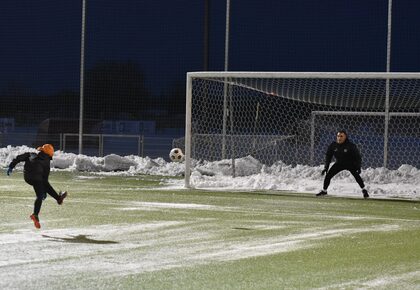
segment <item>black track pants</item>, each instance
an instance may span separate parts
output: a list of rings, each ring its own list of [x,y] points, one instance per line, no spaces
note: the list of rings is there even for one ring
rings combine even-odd
[[[34,190],[36,194],[36,199],[34,205],[34,214],[37,215],[39,214],[42,204],[43,199],[45,199],[47,193],[51,196],[56,200],[58,200],[59,196],[49,183],[47,180],[47,182],[43,181],[36,181],[26,180],[27,183],[33,186]]]
[[[337,163],[335,163],[328,171],[325,177],[323,187],[324,190],[327,190],[331,180],[335,175],[344,170],[349,170],[361,188],[365,187],[364,183],[359,173],[356,172],[357,169],[348,167],[348,166]]]

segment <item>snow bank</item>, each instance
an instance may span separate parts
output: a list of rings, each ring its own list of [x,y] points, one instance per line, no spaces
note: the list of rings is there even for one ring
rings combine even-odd
[[[313,167],[304,165],[290,166],[279,161],[271,166],[264,165],[250,155],[236,160],[235,165],[235,178],[231,178],[233,170],[231,160],[224,160],[212,162],[201,162],[193,161],[191,180],[193,187],[207,189],[234,190],[274,190],[315,193],[321,189],[323,180],[321,175],[322,165]],[[96,172],[119,175],[124,174],[134,175],[139,174],[169,176],[182,176],[185,170],[184,163],[167,162],[162,158],[152,159],[148,157],[143,158],[138,156],[132,155],[122,157],[114,154],[103,157],[92,157],[56,151],[52,163],[53,170],[58,170]],[[384,168],[368,168],[362,171],[361,175],[365,182],[367,188],[372,196],[384,197],[416,199],[420,200],[420,170],[410,165],[402,165],[396,170],[391,170]],[[344,171],[333,178],[328,191],[330,195],[340,195],[361,196],[360,189],[349,172]],[[5,169],[14,157],[27,151],[36,152],[35,149],[24,146],[14,147],[8,146],[0,149],[0,165]],[[183,181],[178,179],[171,183],[179,188],[183,188]],[[23,164],[19,164],[16,169],[20,171],[23,167]]]

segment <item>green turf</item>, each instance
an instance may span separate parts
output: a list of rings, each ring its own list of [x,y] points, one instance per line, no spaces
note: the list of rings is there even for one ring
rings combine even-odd
[[[34,195],[31,188],[25,184],[21,172],[14,172],[12,177],[0,177],[2,221],[0,225],[1,251],[16,251],[19,262],[1,261],[0,288],[51,289],[312,289],[316,288],[337,289],[420,289],[420,202],[416,201],[343,198],[317,198],[310,194],[274,192],[231,192],[188,190],[168,190],[161,188],[168,177],[148,176],[104,176],[53,171],[50,182],[57,189],[68,190],[70,194],[63,206],[58,206],[50,196],[44,203],[41,214],[42,230],[34,230],[28,217],[32,210]],[[37,247],[33,250],[33,243],[22,242],[11,247],[4,242],[8,234],[13,239],[19,239],[28,234],[34,237]],[[27,268],[48,269],[39,273],[37,280]],[[58,255],[42,253],[47,249],[57,247],[61,250]],[[12,279],[14,272],[27,272],[28,276]],[[50,274],[62,268],[65,274]],[[29,258],[20,252],[28,251]]]

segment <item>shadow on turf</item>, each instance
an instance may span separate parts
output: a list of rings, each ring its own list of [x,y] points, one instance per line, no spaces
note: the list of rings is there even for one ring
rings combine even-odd
[[[235,227],[231,229],[238,230],[253,230],[250,228],[239,227]]]
[[[76,243],[96,244],[116,244],[119,242],[104,240],[97,240],[88,238],[86,235],[82,235],[72,236],[70,238],[56,237],[45,235],[41,235],[44,237],[49,239],[53,241],[61,242]]]
[[[369,201],[388,202],[400,202],[415,203],[419,203],[420,200],[416,199],[412,199],[400,197],[376,197],[375,194],[371,194],[369,198],[364,199],[362,195],[346,196],[348,195],[331,195],[323,196],[319,197],[312,193],[304,193],[285,191],[257,191],[255,192],[244,192],[244,194],[255,194],[267,196],[275,196],[292,197],[307,198],[320,200],[327,199],[325,200],[337,199],[358,200],[362,201],[366,201],[371,200]]]

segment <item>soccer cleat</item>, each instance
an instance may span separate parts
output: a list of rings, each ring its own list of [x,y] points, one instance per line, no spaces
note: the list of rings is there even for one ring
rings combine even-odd
[[[369,198],[369,195],[367,190],[365,189],[362,190],[363,196],[365,199]]]
[[[327,191],[322,190],[317,194],[315,195],[317,196],[320,197],[318,196],[323,196],[327,195]]]
[[[67,194],[67,193],[65,190],[64,192],[60,192],[59,198],[58,198],[57,202],[60,206],[62,204],[64,199],[66,198]]]
[[[38,216],[34,214],[33,213],[30,217],[34,223],[35,228],[40,229],[41,227]]]

